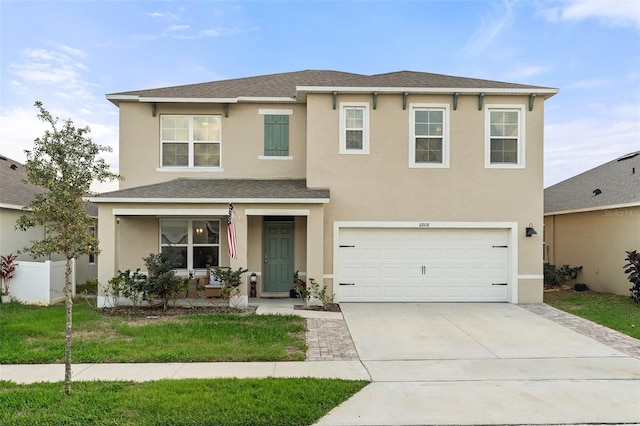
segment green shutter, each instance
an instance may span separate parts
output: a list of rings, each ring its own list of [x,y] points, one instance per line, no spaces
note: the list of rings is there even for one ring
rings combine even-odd
[[[264,118],[265,122],[264,131],[264,156],[289,156],[289,119],[288,115],[265,115]]]

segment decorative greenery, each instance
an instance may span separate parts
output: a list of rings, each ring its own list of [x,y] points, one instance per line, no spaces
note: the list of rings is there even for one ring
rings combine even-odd
[[[316,424],[321,417],[367,385],[367,381],[354,381],[335,379],[292,378],[235,379],[234,378],[214,379],[164,380],[148,382],[78,382],[76,396],[67,399],[59,392],[57,383],[40,383],[24,385],[0,381],[0,424],[19,426],[53,425],[82,426],[86,425],[105,426],[122,426],[153,425],[160,426],[215,425],[292,426]]]
[[[96,144],[87,136],[90,131],[88,127],[76,128],[70,119],[65,120],[62,127],[58,128],[58,119],[53,117],[43,106],[42,102],[36,102],[35,106],[39,111],[37,117],[49,125],[50,130],[46,130],[43,137],[34,139],[34,150],[25,150],[27,160],[25,167],[27,174],[27,182],[43,189],[42,193],[36,194],[31,202],[24,208],[31,213],[24,214],[18,219],[16,227],[23,231],[38,225],[47,230],[42,239],[23,249],[36,257],[57,253],[64,255],[66,260],[65,285],[64,289],[66,302],[65,350],[65,394],[69,395],[71,391],[71,368],[72,290],[72,263],[74,258],[87,254],[98,253],[98,240],[90,228],[95,223],[85,210],[87,202],[82,198],[90,193],[90,185],[94,182],[102,182],[121,178],[118,174],[109,171],[109,167],[104,159],[97,157],[103,152],[112,151],[109,147]]]
[[[1,258],[0,273],[0,277],[2,282],[0,288],[0,293],[3,295],[8,295],[10,292],[9,286],[9,282],[14,276],[15,270],[18,265],[15,261],[17,259],[17,255],[10,254],[6,256],[2,255]]]
[[[166,248],[168,249],[156,254],[150,253],[147,257],[143,259],[149,273],[147,277],[142,281],[143,287],[142,298],[152,303],[155,298],[161,299],[163,304],[163,309],[166,310],[169,299],[173,298],[177,292],[185,290],[188,281],[176,276],[174,269],[176,265],[172,259],[172,247]]]
[[[213,269],[212,271],[217,281],[225,283],[222,289],[222,294],[224,297],[229,299],[240,294],[240,286],[242,282],[242,274],[246,273],[248,270],[241,267],[236,270],[221,268]]]
[[[109,285],[107,289],[107,294],[112,297],[115,301],[121,296],[131,300],[134,307],[137,307],[143,298],[144,300],[146,275],[140,272],[139,268],[132,272],[129,268],[125,271],[118,271],[118,275],[109,280]]]
[[[578,274],[583,268],[582,266],[572,267],[570,265],[566,264],[556,269],[554,265],[544,263],[544,284],[547,286],[559,286],[576,279]]]
[[[630,298],[638,305],[640,305],[640,254],[635,250],[631,251],[626,251],[627,256],[624,260],[628,262],[624,266],[626,275],[629,274],[627,278],[632,283],[632,287],[630,289]]]
[[[307,283],[299,277],[299,272],[297,270],[293,276],[294,289],[301,299],[303,299],[308,305],[312,297],[320,301],[323,307],[325,308],[334,302],[333,294],[329,295],[327,293],[327,289],[326,285],[321,286],[316,282],[314,278],[309,278],[309,285],[307,289]]]
[[[310,292],[306,286],[306,282],[299,277],[299,271],[296,271],[293,276],[294,289],[297,295],[307,303],[310,297]]]

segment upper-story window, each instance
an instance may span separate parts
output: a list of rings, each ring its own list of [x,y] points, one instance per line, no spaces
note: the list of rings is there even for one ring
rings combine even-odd
[[[221,167],[221,115],[216,115],[162,115],[161,120],[161,167]]]
[[[369,105],[366,103],[354,103],[346,102],[340,104],[340,145],[339,152],[343,154],[369,154]]]
[[[445,104],[410,104],[410,127],[409,166],[416,168],[444,168],[449,167],[449,106]]]
[[[485,113],[485,166],[491,168],[522,168],[525,164],[524,152],[525,146],[525,121],[524,106],[504,105],[487,105]]]

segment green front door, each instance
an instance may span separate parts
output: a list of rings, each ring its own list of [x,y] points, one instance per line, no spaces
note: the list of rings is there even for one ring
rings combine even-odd
[[[293,242],[294,244],[293,226],[293,222],[264,222],[264,229],[265,234],[264,243],[264,273],[263,292],[288,292],[292,288],[294,256]]]

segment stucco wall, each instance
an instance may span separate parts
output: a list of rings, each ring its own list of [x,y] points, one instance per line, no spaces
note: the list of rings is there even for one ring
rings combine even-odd
[[[624,208],[549,216],[545,217],[545,242],[550,248],[550,262],[560,267],[565,264],[584,267],[578,277],[578,282],[586,283],[590,290],[625,295],[629,295],[630,284],[623,269],[627,250],[640,250],[640,207]]]
[[[325,242],[333,241],[333,221],[422,221],[515,222],[519,223],[518,238],[519,254],[517,274],[526,277],[520,280],[520,304],[542,300],[543,154],[543,103],[538,99],[532,112],[528,110],[528,97],[485,96],[483,105],[494,104],[525,105],[526,134],[525,153],[525,169],[485,169],[484,110],[478,111],[478,96],[460,96],[457,110],[453,110],[451,96],[408,95],[407,110],[402,110],[402,95],[378,95],[377,109],[373,111],[371,95],[337,95],[337,108],[332,110],[332,95],[309,95],[308,100],[308,122],[307,174],[309,187],[331,187],[331,201],[325,208]],[[409,168],[409,103],[450,103],[450,167],[434,169]],[[341,102],[370,102],[370,153],[366,155],[339,155],[339,106]],[[324,265],[325,274],[333,274],[333,245],[325,244]],[[538,232],[537,236],[525,238],[525,229],[531,223]]]
[[[224,117],[223,105],[197,104],[157,104],[156,117],[152,116],[150,104],[144,103],[120,102],[120,124],[119,173],[126,179],[120,182],[120,189],[167,181],[180,177],[205,178],[253,178],[257,179],[280,178],[295,178],[300,179],[305,177],[306,155],[306,112],[304,105],[290,104],[277,105],[251,104],[233,104],[229,106],[229,117]],[[195,172],[191,170],[167,171],[158,171],[160,164],[160,117],[164,114],[213,114],[222,115],[221,171]],[[259,159],[264,153],[264,115],[260,114],[260,109],[275,109],[293,110],[293,114],[289,116],[289,153],[292,159]]]

